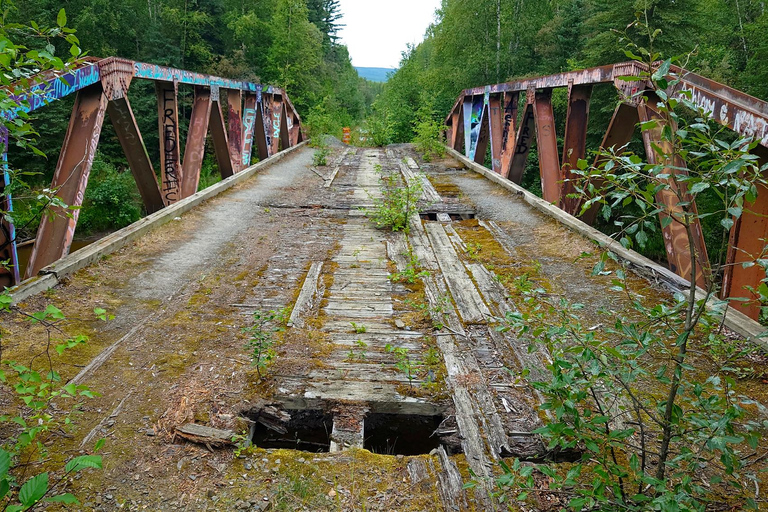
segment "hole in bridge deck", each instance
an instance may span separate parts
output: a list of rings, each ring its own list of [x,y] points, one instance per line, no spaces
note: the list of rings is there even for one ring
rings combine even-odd
[[[285,410],[292,416],[286,426],[287,432],[283,434],[270,429],[259,423],[255,424],[251,440],[254,445],[261,448],[270,448],[291,449],[310,452],[330,452],[330,437],[333,426],[333,416],[321,410]]]
[[[442,415],[415,415],[375,413],[366,415],[364,426],[364,448],[374,453],[393,455],[415,455],[426,454],[440,446],[441,440],[437,432],[443,420]]]
[[[473,212],[460,212],[462,213],[447,212],[452,221],[456,221],[467,220],[476,218],[476,214]],[[435,221],[439,220],[438,217],[438,213],[442,213],[444,212],[428,211],[424,211],[419,213],[420,218],[423,220]]]

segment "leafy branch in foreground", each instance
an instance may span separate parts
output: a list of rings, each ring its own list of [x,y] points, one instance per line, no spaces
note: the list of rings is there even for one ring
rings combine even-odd
[[[760,494],[756,466],[761,434],[768,426],[749,412],[754,401],[738,394],[733,362],[754,349],[747,341],[727,339],[722,328],[727,303],[717,300],[717,285],[709,265],[695,243],[695,226],[704,215],[718,215],[726,231],[756,197],[758,186],[766,184],[762,174],[767,170],[750,152],[758,142],[743,137],[731,143],[692,100],[690,91],[678,91],[679,79],[670,71],[674,58],[658,64],[659,55],[634,46],[628,55],[648,58],[646,80],[652,89],[644,92],[646,108],[654,110],[654,118],[640,124],[640,129],[651,141],[647,163],[638,155],[609,151],[602,153],[598,167],[578,163],[584,184],[580,190],[589,197],[582,211],[598,205],[607,219],[618,213],[619,239],[623,246],[644,245],[647,230],[656,229],[655,217],[684,234],[691,257],[688,288],[654,304],[630,290],[622,262],[612,252],[603,252],[593,271],[594,276],[612,276],[612,291],[625,297],[629,307],[623,311],[600,311],[607,326],[587,327],[583,305],[526,289],[523,308],[503,318],[499,327],[531,338],[550,353],[550,381],[532,384],[546,399],[540,408],[548,413],[546,425],[536,431],[546,442],[549,451],[576,450],[583,455],[566,469],[553,464],[531,465],[515,460],[496,481],[502,491],[514,490],[520,501],[547,494],[571,510],[668,510],[703,511],[712,507],[758,509],[766,503]],[[711,188],[723,204],[715,213],[699,214],[694,204],[698,195]],[[703,296],[697,296],[698,271],[707,277]],[[632,203],[639,207],[639,215],[629,215],[624,209]],[[675,208],[661,200],[662,193],[674,197]],[[548,485],[542,488],[535,473],[545,474]]]
[[[0,447],[0,509],[9,512],[24,511],[41,502],[71,504],[79,504],[75,496],[64,491],[70,475],[88,468],[102,468],[102,458],[97,455],[85,455],[73,458],[66,463],[63,475],[51,483],[49,471],[28,476],[31,461],[44,459],[48,453],[47,445],[55,433],[72,425],[72,416],[78,412],[84,400],[96,396],[87,386],[64,382],[58,372],[54,369],[50,350],[54,348],[59,355],[86,342],[88,337],[82,336],[66,337],[59,325],[67,319],[57,307],[49,305],[45,310],[33,313],[25,313],[12,306],[12,300],[7,291],[0,294],[0,313],[4,315],[23,315],[30,323],[42,326],[46,332],[47,340],[45,348],[26,365],[12,360],[2,360],[3,346],[0,336],[0,388],[7,388],[13,392],[19,405],[15,415],[7,410],[0,414],[0,425],[12,433]],[[96,317],[105,321],[112,318],[105,310],[98,308],[94,310]],[[96,443],[94,452],[98,451],[105,443],[103,438]],[[36,368],[36,361],[43,361],[43,369]]]

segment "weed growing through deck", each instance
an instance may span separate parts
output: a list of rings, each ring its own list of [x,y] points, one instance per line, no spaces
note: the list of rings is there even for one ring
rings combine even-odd
[[[355,346],[360,350],[356,353],[354,348],[350,348],[347,356],[347,360],[352,361],[365,361],[367,357],[367,350],[368,344],[361,340],[355,340]]]
[[[401,185],[399,175],[395,174],[380,177],[383,183],[381,190],[382,198],[373,198],[374,208],[365,210],[367,216],[373,221],[377,228],[385,228],[397,231],[409,232],[409,224],[411,217],[419,212],[417,203],[422,194],[422,185],[420,179],[415,179],[411,184]],[[382,167],[376,163],[376,172],[382,175]]]
[[[593,169],[581,160],[578,169],[586,184],[581,189],[588,197],[581,213],[596,205],[607,218],[618,212],[619,239],[624,246],[643,245],[658,215],[663,228],[673,225],[685,234],[691,261],[688,287],[662,303],[647,305],[629,289],[623,264],[612,252],[604,252],[592,271],[594,276],[613,275],[612,291],[625,295],[632,308],[629,312],[606,311],[606,326],[586,327],[581,304],[546,295],[521,283],[527,309],[507,314],[499,327],[540,343],[551,355],[550,380],[533,385],[546,398],[540,408],[551,413],[545,426],[535,431],[547,442],[550,450],[583,450],[581,458],[565,470],[554,465],[502,464],[504,473],[496,482],[502,490],[513,489],[520,501],[531,495],[557,497],[572,510],[627,511],[668,510],[763,509],[767,500],[761,496],[755,468],[760,436],[768,427],[766,420],[755,420],[748,410],[755,402],[736,393],[731,361],[741,355],[722,335],[726,302],[719,301],[712,270],[695,243],[697,224],[701,218],[694,206],[697,195],[711,187],[722,200],[721,225],[727,230],[755,198],[768,165],[762,167],[750,152],[758,142],[745,138],[726,143],[726,137],[692,101],[690,90],[668,95],[680,82],[671,69],[672,59],[659,63],[659,55],[630,45],[628,55],[645,55],[649,72],[642,77],[655,85],[644,107],[655,113],[639,126],[647,138],[650,163],[633,154],[608,151],[601,155],[602,164]],[[696,281],[703,275],[705,298],[696,298]],[[630,204],[638,205],[641,214],[630,218],[623,209]],[[672,209],[659,199],[663,191],[677,205]],[[681,106],[696,114],[692,122],[679,113]],[[711,371],[696,368],[711,356]],[[540,486],[536,471],[546,476],[547,487]],[[651,43],[658,33],[647,30]]]
[[[266,311],[258,310],[253,312],[254,326],[243,328],[243,332],[250,333],[250,338],[245,346],[250,352],[252,362],[256,369],[260,379],[262,376],[262,372],[274,358],[276,355],[274,348],[277,340],[273,337],[275,333],[283,331],[289,316],[289,312],[287,308],[281,308],[283,309]]]
[[[412,359],[407,348],[403,347],[395,347],[390,344],[386,344],[385,350],[393,354],[395,358],[395,364],[396,368],[403,372],[406,376],[409,382],[409,387],[412,388],[413,380],[417,378],[416,373],[422,363]]]
[[[420,270],[420,266],[417,256],[410,251],[407,254],[409,261],[406,267],[403,271],[392,273],[388,275],[388,279],[394,282],[405,282],[413,285],[417,279],[421,279],[430,275],[428,270]]]
[[[350,322],[354,332],[358,334],[361,334],[367,332],[367,326],[363,324],[359,324],[355,322]]]

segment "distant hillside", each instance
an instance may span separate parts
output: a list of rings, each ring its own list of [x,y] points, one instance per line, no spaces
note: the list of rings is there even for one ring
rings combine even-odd
[[[395,69],[391,68],[367,67],[354,67],[357,71],[359,76],[373,82],[386,82],[388,78],[387,75],[395,71]]]

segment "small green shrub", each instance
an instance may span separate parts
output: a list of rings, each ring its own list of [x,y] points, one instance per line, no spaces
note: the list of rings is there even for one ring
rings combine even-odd
[[[441,124],[430,116],[425,115],[416,125],[415,130],[416,134],[414,138],[414,142],[418,151],[422,154],[422,158],[427,162],[431,161],[435,157],[442,158],[445,154],[444,138]]]
[[[401,187],[398,175],[393,175],[383,177],[382,198],[374,198],[374,208],[366,210],[367,214],[378,228],[388,228],[394,231],[402,231],[409,233],[409,222],[411,217],[419,212],[417,203],[422,194],[422,187],[421,180],[417,179],[410,184]]]
[[[277,341],[273,335],[284,330],[283,326],[287,321],[289,314],[288,310],[284,308],[285,309],[265,311],[259,310],[253,312],[254,326],[243,328],[243,332],[250,333],[250,339],[246,342],[246,347],[250,352],[252,363],[256,368],[258,376],[262,378],[262,372],[276,356],[274,348]]]
[[[130,172],[121,172],[114,166],[96,158],[93,165],[89,184],[86,190],[78,222],[78,232],[87,234],[97,232],[114,231],[139,220],[142,216],[142,204],[134,178]]]
[[[313,155],[313,166],[327,166],[327,158],[331,151],[327,146],[322,146],[315,151]]]

